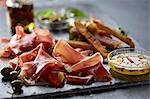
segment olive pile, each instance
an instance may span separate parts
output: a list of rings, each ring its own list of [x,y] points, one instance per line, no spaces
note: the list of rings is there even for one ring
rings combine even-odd
[[[24,91],[22,89],[23,85],[22,81],[18,79],[18,76],[21,70],[21,68],[19,67],[17,67],[14,69],[10,67],[5,67],[1,70],[1,74],[3,75],[2,81],[6,82],[9,81],[11,82],[11,85],[14,92],[14,94],[20,94]]]

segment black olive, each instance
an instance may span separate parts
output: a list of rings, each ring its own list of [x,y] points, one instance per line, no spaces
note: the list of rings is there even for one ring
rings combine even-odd
[[[108,60],[106,59],[104,59],[103,63],[106,64],[108,64]]]
[[[122,30],[122,28],[120,27],[117,28],[120,30]]]
[[[2,82],[5,82],[10,81],[10,77],[9,76],[5,76],[2,78]]]
[[[11,81],[16,80],[18,77],[18,72],[17,71],[14,71],[10,72],[10,75]]]
[[[11,85],[14,91],[20,91],[23,86],[23,84],[21,80],[15,80],[11,82]]]
[[[14,70],[13,68],[9,67],[5,67],[1,70],[1,74],[4,76],[10,76],[10,72]]]
[[[24,92],[22,91],[24,90],[20,89],[18,90],[14,90],[14,94],[18,94],[18,95]]]
[[[15,71],[21,71],[21,68],[18,66],[16,66]]]
[[[20,80],[15,80],[11,82],[11,85],[14,92],[14,94],[20,94],[24,91],[22,90],[23,84],[21,80]]]

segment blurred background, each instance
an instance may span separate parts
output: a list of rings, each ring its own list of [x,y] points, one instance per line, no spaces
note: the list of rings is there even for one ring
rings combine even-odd
[[[150,8],[150,0],[34,0],[34,4],[35,12],[42,9],[47,8],[55,8],[59,10],[60,9],[67,6],[72,6],[77,7],[83,10],[89,15],[93,15],[105,21],[107,21],[105,22],[114,26],[117,25],[119,25],[129,32],[129,33],[140,45],[146,49],[150,49],[150,12],[149,14]],[[6,21],[7,17],[6,16],[6,8],[1,6],[0,9],[0,36],[9,36],[11,35],[9,32],[8,25]]]

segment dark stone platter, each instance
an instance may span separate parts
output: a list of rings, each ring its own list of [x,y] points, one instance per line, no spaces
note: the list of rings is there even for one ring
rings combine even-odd
[[[115,90],[115,89],[131,87],[136,86],[150,85],[150,75],[148,74],[140,76],[132,76],[134,77],[123,75],[119,75],[118,77],[118,73],[114,72],[115,71],[110,70],[109,66],[106,64],[104,64],[105,68],[111,72],[113,77],[111,81],[109,82],[96,82],[91,85],[83,85],[85,86],[78,85],[74,85],[64,84],[66,85],[62,88],[54,88],[44,85],[46,86],[31,86],[25,87],[24,85],[23,90],[24,91],[22,94],[18,95],[12,95],[12,89],[9,83],[5,82],[2,82],[2,75],[0,75],[0,98],[19,98],[43,98],[48,97],[52,98],[69,97],[77,95],[83,95],[97,93],[105,92]],[[1,69],[3,67],[1,66],[6,66],[8,61],[9,60],[3,59],[1,59],[0,62]]]
[[[123,80],[116,78],[115,74],[116,73],[112,71],[110,72],[114,73],[114,77],[112,78],[111,82],[96,82],[91,85],[86,86],[76,85],[72,85],[64,84],[66,85],[62,88],[52,88],[48,86],[35,86],[23,87],[24,92],[22,94],[18,95],[12,95],[12,89],[9,83],[3,82],[2,81],[2,75],[0,75],[0,98],[23,98],[27,99],[34,98],[45,98],[47,97],[52,98],[69,97],[77,95],[82,95],[98,93],[110,91],[121,88],[124,88],[136,86],[150,85],[150,76],[149,74],[141,76],[136,77],[135,75],[133,78],[138,78],[136,79],[132,79],[132,76],[130,80],[130,81]],[[98,18],[103,20],[108,24],[111,26],[115,27],[119,26],[105,14],[101,11],[99,11],[100,15],[99,14]],[[58,33],[60,34],[54,34],[55,37],[62,39],[66,39],[68,38],[68,34],[64,33],[66,34]],[[8,60],[0,59],[0,70],[3,66],[7,66],[7,64]],[[106,67],[108,71],[110,69],[108,65],[104,63],[105,69]],[[142,48],[137,44],[136,42],[136,47],[138,48]],[[123,74],[124,78],[129,78],[127,77],[129,76],[125,77]],[[91,10],[91,12],[94,11],[96,10]],[[143,79],[141,81],[141,78],[145,78]],[[140,81],[139,79],[140,77]]]

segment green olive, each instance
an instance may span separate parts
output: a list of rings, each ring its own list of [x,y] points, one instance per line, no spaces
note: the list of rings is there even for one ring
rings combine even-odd
[[[13,68],[9,67],[5,67],[1,70],[1,74],[5,77],[6,77],[10,76],[10,72],[14,70]]]

